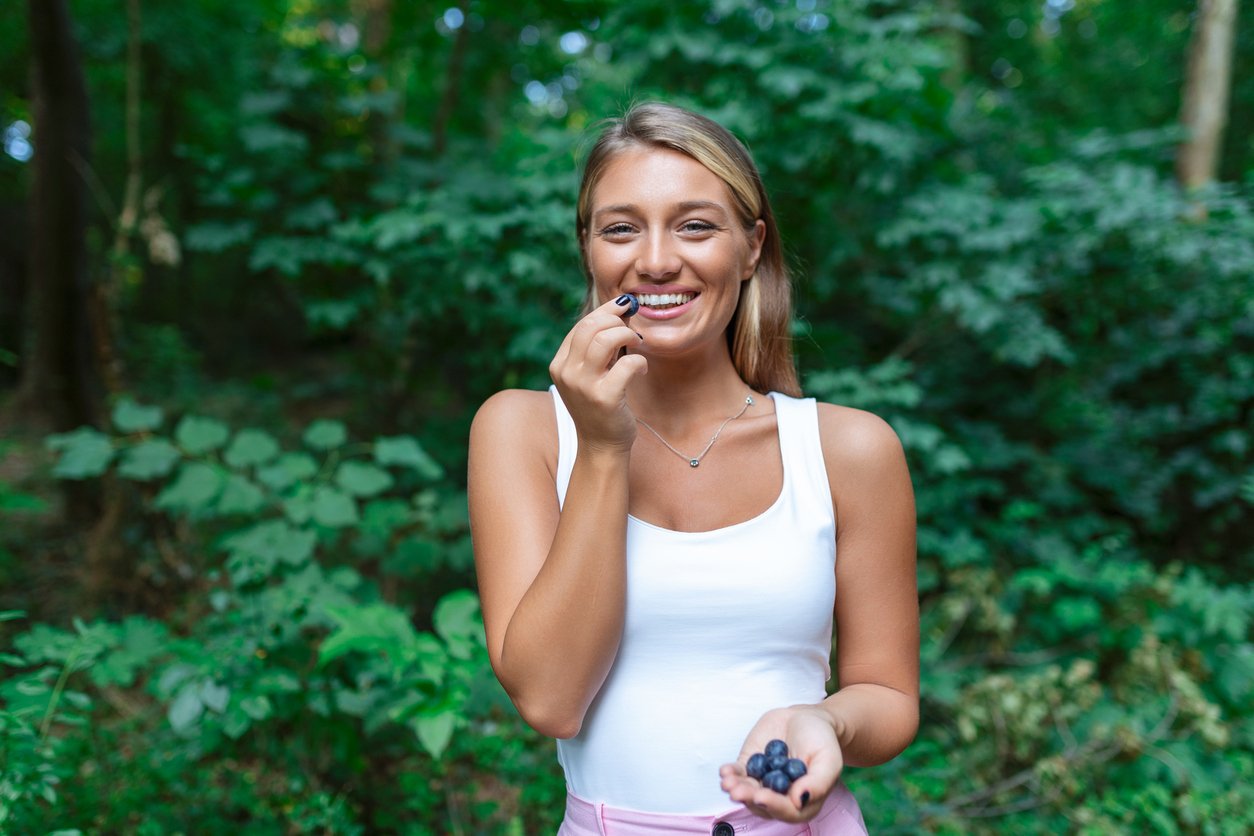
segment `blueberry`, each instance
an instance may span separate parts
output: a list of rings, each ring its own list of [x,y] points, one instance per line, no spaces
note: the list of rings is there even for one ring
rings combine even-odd
[[[805,775],[807,772],[806,764],[801,760],[796,758],[789,758],[782,770],[790,779],[794,781]]]
[[[767,772],[767,760],[764,754],[759,753],[751,756],[748,760],[746,766],[746,771],[749,777],[757,779],[761,779]]]
[[[769,755],[765,756],[767,771],[783,771],[789,759],[783,754]]]
[[[775,739],[767,743],[763,753],[769,758],[778,755],[787,756],[788,752],[787,744],[783,740]]]
[[[778,793],[786,793],[790,787],[792,782],[788,775],[782,771],[774,770],[767,773],[762,777],[762,785]]]

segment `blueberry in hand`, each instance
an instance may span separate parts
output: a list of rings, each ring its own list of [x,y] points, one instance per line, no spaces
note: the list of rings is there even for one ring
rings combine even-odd
[[[789,758],[786,762],[782,770],[790,779],[794,781],[805,775],[807,772],[806,764],[801,760],[797,758]]]
[[[779,770],[773,770],[765,774],[762,779],[762,785],[778,793],[786,793],[790,787],[792,782],[788,775]]]
[[[764,753],[768,758],[779,755],[787,757],[788,751],[787,744],[782,740],[774,739],[767,743],[765,748]]]
[[[783,771],[789,759],[785,754],[778,754],[776,755],[769,755],[765,756],[767,769],[766,771]]]
[[[767,773],[767,760],[764,754],[759,753],[751,756],[746,763],[746,772],[749,777],[760,780]]]

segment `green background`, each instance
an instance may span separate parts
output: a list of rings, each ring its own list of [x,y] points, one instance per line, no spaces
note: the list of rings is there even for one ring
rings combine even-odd
[[[1102,0],[847,0],[642,2],[214,0],[142,3],[138,167],[127,158],[127,2],[71,1],[92,116],[89,271],[113,314],[122,385],[102,395],[99,426],[73,429],[10,416],[0,426],[0,832],[543,834],[556,828],[564,792],[552,745],[524,728],[490,673],[481,639],[465,510],[465,437],[476,405],[503,386],[538,387],[583,294],[572,230],[577,163],[597,120],[654,97],[699,109],[736,131],[758,158],[796,277],[796,345],[806,393],[881,413],[903,438],[917,490],[923,643],[922,724],[917,742],[889,765],[846,772],[872,832],[1246,833],[1254,824],[1254,205],[1254,13],[1239,17],[1228,128],[1215,185],[1185,196],[1172,175],[1194,3]],[[19,276],[32,165],[11,141],[0,162],[6,269]],[[33,122],[27,31],[11,25],[0,32],[0,123]],[[24,356],[19,296],[0,299],[0,400],[15,391]],[[128,169],[143,178],[139,223],[117,235]]]

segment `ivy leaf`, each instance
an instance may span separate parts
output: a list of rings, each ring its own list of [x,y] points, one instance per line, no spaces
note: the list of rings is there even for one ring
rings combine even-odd
[[[112,413],[112,420],[115,427],[121,433],[133,433],[153,430],[161,425],[163,418],[163,412],[161,408],[156,406],[142,406],[130,398],[122,398],[115,406]]]
[[[69,433],[53,435],[47,439],[46,444],[49,449],[59,452],[60,456],[52,474],[58,478],[78,480],[98,476],[106,471],[114,455],[113,445],[107,436],[89,427],[82,427]]]
[[[124,477],[140,481],[144,481],[167,476],[182,457],[181,451],[165,439],[148,439],[124,451],[118,473]]]
[[[393,478],[388,472],[371,464],[354,461],[347,461],[340,465],[335,477],[335,483],[352,495],[362,497],[371,497],[386,490],[393,485]]]
[[[232,467],[239,469],[263,464],[273,459],[280,451],[279,445],[271,435],[263,431],[255,429],[245,429],[238,432],[224,454],[224,461]]]
[[[225,480],[222,474],[216,469],[207,464],[199,462],[185,462],[180,469],[175,481],[164,489],[157,497],[156,502],[157,507],[168,510],[191,512],[207,508],[222,490]]]
[[[175,442],[191,455],[201,455],[221,447],[229,438],[229,431],[226,425],[213,419],[187,415],[180,421],[175,431]]]
[[[310,447],[321,450],[329,450],[345,444],[347,437],[347,433],[344,423],[335,420],[321,419],[312,423],[306,431],[303,437],[304,442]]]
[[[323,485],[315,489],[311,506],[312,517],[317,524],[330,528],[339,528],[353,525],[359,521],[359,515],[355,501],[350,496],[335,488]]]
[[[400,466],[414,469],[423,479],[434,480],[443,477],[443,468],[422,449],[417,440],[410,436],[398,436],[396,437],[381,437],[376,440],[374,447],[374,458],[377,463],[384,466]]]
[[[413,718],[410,722],[420,742],[426,750],[434,758],[439,758],[445,750],[451,740],[456,717],[453,711],[443,711],[432,715],[419,715]]]

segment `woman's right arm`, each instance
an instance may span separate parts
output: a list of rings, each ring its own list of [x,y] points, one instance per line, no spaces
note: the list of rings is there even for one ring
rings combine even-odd
[[[579,432],[579,447],[570,479],[565,506],[559,510],[555,486],[556,434],[553,400],[548,393],[509,391],[492,396],[480,409],[471,427],[468,488],[472,536],[489,653],[493,669],[525,720],[541,733],[559,738],[577,735],[587,708],[602,685],[617,652],[624,616],[628,461],[636,424],[626,405],[626,382],[644,371],[645,358],[630,354],[616,361],[619,349],[637,338],[616,314],[622,309],[609,303],[581,320],[568,335],[550,369]]]

